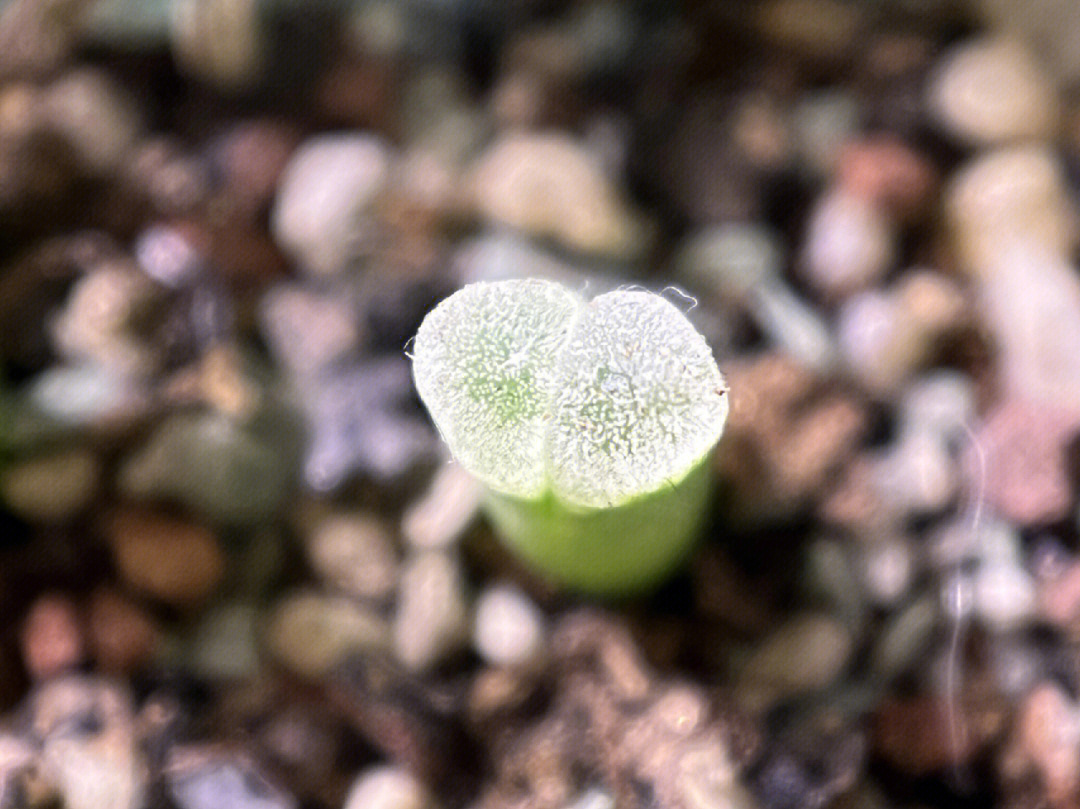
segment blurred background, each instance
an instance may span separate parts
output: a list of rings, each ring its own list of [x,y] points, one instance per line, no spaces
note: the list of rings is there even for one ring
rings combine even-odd
[[[1080,806],[1080,276],[1075,265],[1080,171],[1080,5],[1072,0],[780,0],[674,3],[639,0],[0,0],[0,734],[0,807],[228,809],[614,809],[851,809]],[[714,460],[718,486],[708,533],[687,569],[652,597],[606,605],[559,592],[515,563],[477,515],[478,486],[447,458],[413,391],[406,348],[426,310],[468,281],[527,276],[553,277],[592,294],[629,283],[664,292],[708,338],[730,386],[731,416]]]

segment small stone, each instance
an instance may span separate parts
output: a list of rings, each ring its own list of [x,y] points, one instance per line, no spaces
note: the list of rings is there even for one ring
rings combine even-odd
[[[941,511],[954,497],[957,491],[958,477],[956,465],[943,439],[928,431],[911,428],[901,435],[894,446],[879,458],[873,473],[877,491],[880,498],[901,513],[923,515]]]
[[[178,412],[160,424],[145,443],[123,462],[119,475],[119,488],[129,496],[137,498],[165,498],[179,501],[217,522],[241,525],[260,524],[274,515],[291,482],[299,427],[288,413],[267,413],[246,429],[222,412]]]
[[[1049,253],[1052,258],[1070,255],[1077,236],[1075,210],[1068,188],[1065,169],[1058,155],[1047,146],[1029,145],[1001,148],[979,156],[954,173],[945,192],[944,204],[961,268],[976,278],[1007,265],[1002,259],[1002,252],[1015,243],[1028,243]]]
[[[409,545],[419,550],[434,550],[447,548],[457,540],[474,520],[479,509],[483,490],[477,479],[455,462],[451,461],[440,466],[424,495],[407,509],[402,519],[402,533]]]
[[[59,453],[17,462],[0,472],[0,494],[11,509],[25,519],[44,522],[62,522],[78,514],[87,506],[97,490],[101,475],[101,466],[96,455],[86,449],[73,449]]]
[[[267,24],[260,20],[261,5],[249,0],[233,5],[223,4],[218,0],[199,2],[192,0],[178,0],[171,9],[169,30],[173,56],[178,67],[195,77],[208,81],[222,89],[236,91],[246,88],[256,81],[263,69],[269,48]]]
[[[122,578],[133,588],[173,606],[190,607],[202,602],[216,590],[225,572],[226,559],[216,537],[205,527],[153,512],[128,509],[114,514],[108,522],[108,537],[115,563]]]
[[[413,557],[407,564],[401,579],[397,609],[393,624],[393,643],[398,659],[410,669],[417,670],[430,667],[460,649],[468,635],[468,619],[465,601],[463,576],[458,562],[448,554],[439,552],[422,552]]]
[[[297,133],[288,125],[273,119],[250,119],[236,124],[211,144],[210,151],[213,162],[221,169],[229,201],[248,216],[256,217],[262,214],[272,200],[282,174],[297,144]]]
[[[990,562],[982,564],[974,575],[973,584],[974,607],[977,615],[991,631],[1006,632],[1025,626],[1034,617],[1036,606],[1036,590],[1031,576],[1020,565],[1003,562]]]
[[[880,757],[904,774],[915,777],[924,776],[962,765],[973,755],[979,743],[979,736],[972,724],[973,720],[964,706],[942,697],[926,696],[901,698],[890,697],[877,706],[872,722],[873,745]]]
[[[796,148],[801,156],[801,160],[810,170],[823,177],[832,175],[842,160],[844,145],[855,137],[859,130],[862,109],[854,97],[840,89],[831,88],[802,96],[795,106],[792,114]]]
[[[359,313],[346,296],[317,294],[296,285],[282,285],[271,290],[263,297],[260,307],[261,329],[274,356],[292,373],[304,379],[313,379],[320,371],[347,356],[358,344],[360,336]]]
[[[1008,394],[1072,414],[1075,423],[1080,424],[1080,352],[1075,351],[1080,342],[1080,279],[1075,268],[1048,250],[1029,243],[1014,243],[999,252],[980,279],[979,302],[998,349],[999,374]]]
[[[282,175],[272,217],[272,227],[277,242],[295,258],[302,269],[315,277],[331,277],[341,272],[355,259],[372,248],[373,208],[387,183],[392,157],[389,147],[375,136],[362,133],[342,133],[315,137],[303,143],[293,154]]]
[[[928,106],[937,120],[959,140],[976,145],[990,145],[1027,139],[1035,140],[1052,139],[1060,122],[1060,108],[1055,88],[1023,43],[1012,39],[989,37],[960,42],[944,55],[931,76],[928,91]]]
[[[1067,516],[1072,500],[1071,486],[1066,473],[1065,444],[1079,430],[1075,415],[1048,406],[1012,398],[1000,402],[984,417],[966,454],[966,467],[983,485],[987,502],[1003,516],[1023,525],[1057,522]]]
[[[115,170],[127,158],[142,132],[142,122],[135,106],[119,89],[105,72],[92,68],[83,67],[66,74],[50,85],[43,94],[41,111],[48,125],[65,137],[72,146],[86,168],[97,175]]]
[[[383,481],[392,480],[402,475],[420,461],[431,458],[433,447],[431,429],[407,409],[413,393],[409,367],[404,357],[396,355],[349,366],[322,378],[319,384],[307,386],[302,392],[305,415],[310,429],[309,443],[303,465],[304,480],[311,489],[321,492],[332,491],[352,475],[362,473]]]
[[[806,613],[790,619],[759,643],[741,670],[739,678],[743,688],[755,692],[764,690],[769,701],[786,698],[823,688],[835,680],[846,667],[853,649],[852,637],[837,621],[824,615]]]
[[[864,587],[871,600],[882,606],[892,605],[906,593],[914,577],[916,570],[915,554],[911,543],[905,536],[898,534],[883,537],[879,540],[865,543],[860,549],[860,566]]]
[[[82,661],[84,654],[83,631],[76,606],[67,597],[58,594],[41,596],[33,603],[22,625],[20,636],[24,664],[29,674],[35,679],[44,679],[75,667]]]
[[[890,222],[874,203],[840,188],[836,188],[820,196],[811,210],[805,231],[802,265],[809,282],[824,297],[831,298],[845,295],[878,282],[890,268],[895,258],[894,234]]]
[[[1049,803],[1053,806],[1065,806],[1074,799],[1080,783],[1080,708],[1055,684],[1043,682],[1035,687],[1023,700],[1018,710],[1016,729],[1018,744],[1028,759],[1034,763],[1045,784]]]
[[[938,625],[940,615],[937,599],[932,595],[925,595],[916,598],[902,608],[892,613],[874,641],[870,665],[875,674],[888,681],[902,674],[912,668],[931,643],[934,631]]]
[[[27,394],[29,401],[44,414],[65,424],[88,426],[114,421],[122,422],[137,415],[147,403],[145,392],[135,381],[99,365],[87,363],[73,366],[58,366],[45,370],[28,383]]]
[[[76,675],[71,675],[47,682],[30,695],[28,710],[32,732],[41,746],[40,761],[44,773],[58,788],[63,798],[63,804],[70,809],[136,809],[143,805],[146,771],[136,745],[134,718],[129,694],[122,687],[107,680]]]
[[[674,791],[684,809],[753,809],[755,802],[744,786],[739,782],[726,745],[714,736],[707,734],[684,745],[684,749],[674,765]]]
[[[965,434],[974,422],[976,411],[974,383],[970,377],[960,372],[948,370],[941,370],[922,375],[910,382],[900,404],[901,420],[915,429],[922,429],[951,440]]]
[[[27,797],[22,794],[24,787],[21,781],[28,776],[32,776],[37,759],[37,751],[30,740],[6,731],[0,734],[0,803],[6,806],[19,806],[18,798]],[[32,797],[28,802],[33,804]]]
[[[801,577],[802,589],[816,602],[824,602],[835,616],[842,620],[846,627],[853,632],[860,631],[866,619],[867,606],[862,587],[860,587],[859,573],[850,552],[839,539],[824,537],[811,541],[805,550]]]
[[[546,653],[546,633],[543,614],[525,594],[516,588],[508,585],[499,585],[487,589],[478,596],[475,606],[473,642],[477,652],[488,664],[515,667],[530,667],[541,663]]]
[[[310,534],[305,543],[308,559],[316,574],[333,587],[350,596],[361,599],[384,600],[393,592],[397,584],[398,561],[387,529],[379,519],[372,515],[358,514],[340,514],[329,517],[318,524]]]
[[[611,792],[601,787],[590,787],[574,798],[564,809],[616,809],[616,801]]]
[[[934,188],[937,179],[932,165],[928,159],[902,141],[890,136],[879,136],[849,142],[842,150],[837,171],[841,188],[866,199],[905,220],[918,212]]]
[[[271,782],[255,764],[244,756],[213,749],[188,748],[176,747],[169,755],[164,772],[169,796],[178,809],[295,809],[299,806],[295,798]]]
[[[1080,9],[1070,0],[1035,0],[1028,8],[1021,9],[1008,0],[980,0],[975,7],[983,23],[995,31],[1003,31],[1022,39],[1045,67],[1052,72],[1054,79],[1071,86],[1080,76]]]
[[[489,147],[474,167],[470,183],[476,206],[484,219],[516,228],[536,236],[553,238],[567,247],[584,253],[626,257],[639,253],[643,246],[643,230],[610,181],[581,146],[565,134],[550,133],[532,134],[517,133],[506,136]]]
[[[126,331],[136,311],[148,303],[154,291],[152,282],[131,265],[121,263],[107,263],[92,270],[77,281],[69,294],[64,307],[50,325],[56,351],[72,362],[88,362],[101,364],[118,375],[141,375],[153,370],[156,358],[149,347]]]
[[[860,8],[835,0],[771,0],[756,9],[757,28],[774,44],[814,58],[830,62],[842,60],[853,44],[860,28]]]
[[[135,672],[150,662],[157,650],[160,642],[160,632],[152,617],[141,607],[114,590],[108,589],[98,589],[91,596],[88,608],[87,632],[90,651],[98,667],[105,672],[120,674]]]
[[[344,809],[434,809],[436,803],[423,784],[408,771],[396,765],[383,765],[370,768],[358,775],[349,790],[344,805]]]
[[[388,646],[388,632],[385,622],[372,612],[345,598],[300,592],[282,599],[275,607],[266,624],[263,640],[271,654],[287,668],[307,678],[316,679],[325,675],[352,655],[382,650]]]
[[[694,289],[698,289],[724,300],[743,301],[751,289],[780,276],[785,262],[785,253],[779,235],[764,225],[752,223],[731,223],[700,230],[693,234],[680,245],[675,259],[676,273]]]
[[[257,676],[259,670],[259,654],[256,641],[259,613],[254,606],[241,602],[228,602],[216,606],[202,615],[190,641],[189,652],[186,657],[196,675],[214,681],[236,681]]]

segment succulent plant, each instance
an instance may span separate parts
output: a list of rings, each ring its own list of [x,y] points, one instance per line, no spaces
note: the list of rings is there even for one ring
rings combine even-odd
[[[701,529],[710,489],[707,458],[722,433],[728,410],[725,383],[706,342],[677,307],[663,297],[641,290],[616,290],[589,300],[554,282],[532,279],[470,284],[443,301],[424,319],[413,346],[413,371],[417,389],[455,459],[487,486],[486,513],[502,538],[537,571],[575,589],[598,594],[627,594],[657,584],[682,561]]]

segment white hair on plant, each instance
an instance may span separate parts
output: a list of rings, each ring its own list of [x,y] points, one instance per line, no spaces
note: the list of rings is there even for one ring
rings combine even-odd
[[[683,478],[719,439],[728,412],[724,382],[707,344],[675,305],[654,293],[622,289],[602,295],[589,302],[559,284],[538,280],[515,280],[469,285],[439,304],[424,321],[414,343],[414,374],[418,390],[456,459],[490,487],[503,494],[534,499],[549,491],[566,503],[586,507],[613,507]]]

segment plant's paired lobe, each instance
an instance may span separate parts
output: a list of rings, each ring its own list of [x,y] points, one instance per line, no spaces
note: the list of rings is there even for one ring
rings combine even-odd
[[[700,526],[709,487],[705,459],[721,435],[728,410],[725,384],[706,343],[675,305],[650,292],[618,290],[588,301],[557,283],[534,279],[472,284],[449,297],[427,315],[415,339],[413,369],[417,389],[456,460],[488,486],[487,512],[502,536],[539,570],[573,587],[596,593],[625,593],[656,583],[682,559]]]

